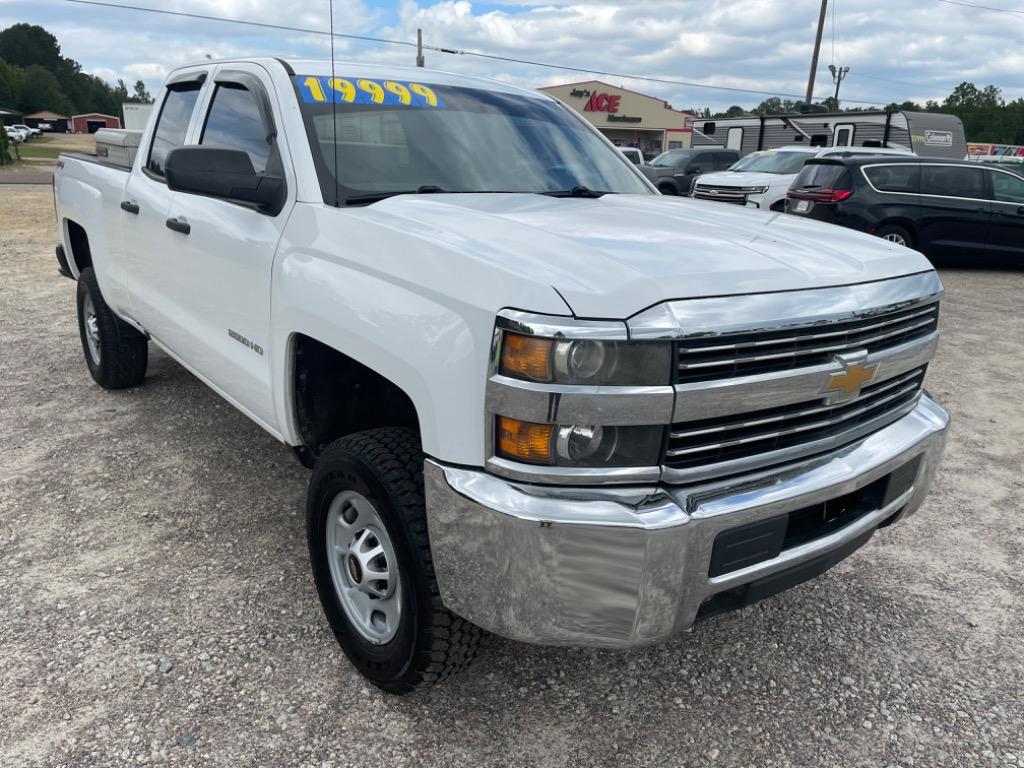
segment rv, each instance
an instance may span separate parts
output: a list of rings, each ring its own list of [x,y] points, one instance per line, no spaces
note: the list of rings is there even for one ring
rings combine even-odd
[[[861,146],[906,149],[920,156],[964,159],[968,152],[963,126],[958,117],[938,112],[882,111],[792,114],[697,120],[693,122],[692,146],[715,145],[738,150],[742,156],[757,151],[801,144],[812,147]]]

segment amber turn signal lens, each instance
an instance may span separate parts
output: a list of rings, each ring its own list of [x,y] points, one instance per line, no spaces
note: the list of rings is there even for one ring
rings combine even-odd
[[[550,364],[554,342],[550,339],[540,338],[511,333],[507,333],[503,341],[501,357],[501,373],[518,378],[525,378],[535,381],[551,381],[551,368]]]
[[[551,450],[553,426],[525,422],[505,417],[497,417],[497,447],[499,455],[509,459],[538,464],[551,464]]]

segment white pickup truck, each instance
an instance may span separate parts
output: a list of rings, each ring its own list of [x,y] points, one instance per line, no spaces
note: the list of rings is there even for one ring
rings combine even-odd
[[[110,390],[143,383],[149,343],[157,345],[294,452],[312,472],[307,503],[308,540],[315,585],[331,628],[355,667],[383,690],[400,693],[431,684],[470,663],[485,630],[526,642],[623,648],[654,643],[721,611],[738,608],[817,575],[920,506],[943,451],[948,416],[921,388],[936,345],[941,282],[923,255],[866,235],[790,216],[662,197],[621,153],[577,115],[546,95],[497,82],[434,71],[357,64],[255,59],[188,66],[171,74],[129,169],[100,156],[62,155],[55,176],[60,271],[78,281],[77,310],[86,365],[97,383]]]

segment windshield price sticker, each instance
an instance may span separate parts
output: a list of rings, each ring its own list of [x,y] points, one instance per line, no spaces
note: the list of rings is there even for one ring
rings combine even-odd
[[[359,78],[354,78],[305,76],[299,75],[294,80],[303,101],[310,104],[333,103],[444,108],[444,103],[430,87],[419,83]]]

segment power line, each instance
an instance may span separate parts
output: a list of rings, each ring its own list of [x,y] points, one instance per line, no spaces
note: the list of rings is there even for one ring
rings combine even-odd
[[[318,35],[363,41],[416,47],[416,43],[361,35],[349,34],[276,24],[193,13],[106,2],[99,0],[62,0],[75,4],[154,13],[172,16],[190,18],[199,20],[239,24],[262,28]]]
[[[803,99],[805,95],[801,94],[709,84],[646,76],[588,68],[570,66],[505,56],[466,49],[454,49],[437,46],[423,45],[423,49],[451,55],[460,55],[572,72],[718,91],[756,95]],[[315,29],[200,14],[93,0],[62,0],[69,3],[159,14],[208,21],[239,24],[261,28],[332,37],[331,32]],[[384,44],[399,45],[416,48],[417,43],[369,36],[334,32],[333,37]],[[869,105],[876,104],[881,100],[872,101],[848,99],[849,102]]]
[[[956,0],[935,0],[941,2],[950,5],[989,11],[1006,13],[1015,15],[1024,16],[1024,10],[1016,9],[1010,9],[995,7]]]

